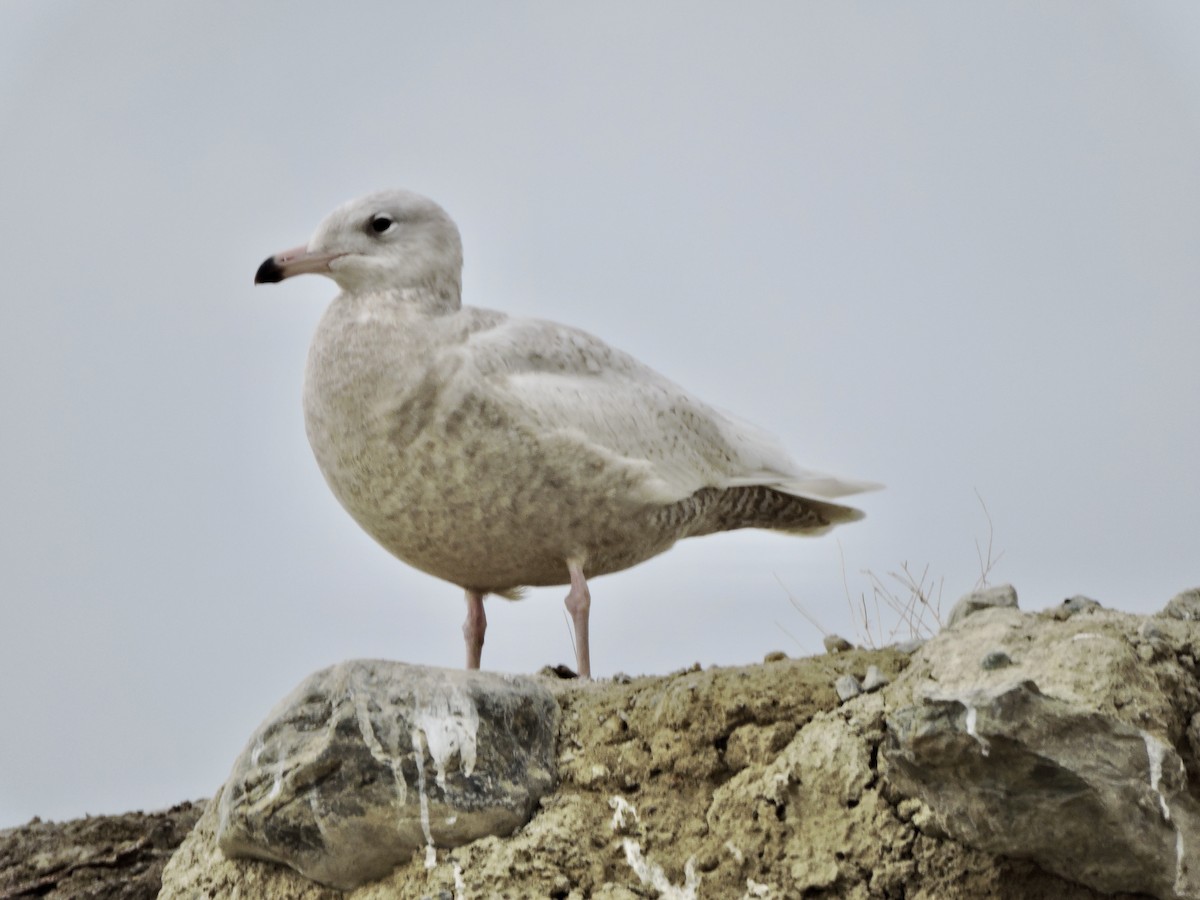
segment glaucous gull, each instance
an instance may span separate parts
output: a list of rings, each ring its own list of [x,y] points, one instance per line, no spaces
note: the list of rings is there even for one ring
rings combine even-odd
[[[861,512],[829,500],[876,486],[812,472],[797,465],[771,436],[706,404],[625,353],[576,328],[460,304],[462,251],[458,227],[440,206],[416,193],[396,190],[375,193],[337,208],[319,227],[308,244],[266,259],[254,282],[276,282],[301,273],[325,274],[342,289],[320,321],[308,354],[303,399],[307,434],[320,468],[337,499],[365,531],[402,561],[465,589],[467,667],[479,668],[486,624],[483,601],[488,593],[514,598],[523,586],[570,584],[565,603],[574,625],[578,673],[590,677],[588,578],[629,568],[670,548],[680,538],[742,528],[761,528],[808,536],[863,517]]]

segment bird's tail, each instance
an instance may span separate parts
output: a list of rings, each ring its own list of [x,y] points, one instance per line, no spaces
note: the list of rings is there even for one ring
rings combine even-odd
[[[835,526],[864,518],[864,513],[858,509],[809,496],[800,496],[773,486],[759,484],[724,488],[708,488],[695,493],[688,501],[691,525],[687,531],[692,536],[746,528],[757,528],[801,535],[818,535]]]

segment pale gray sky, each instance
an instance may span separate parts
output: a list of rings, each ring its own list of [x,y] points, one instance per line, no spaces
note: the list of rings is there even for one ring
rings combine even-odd
[[[1014,582],[1027,609],[1083,592],[1120,609],[1149,611],[1200,580],[1200,252],[1200,13],[1194,3],[594,3],[282,3],[7,0],[0,8],[0,249],[6,281],[0,312],[0,412],[4,423],[0,531],[0,825],[168,804],[214,791],[254,726],[309,671],[354,656],[460,666],[463,605],[459,590],[404,567],[360,532],[327,491],[305,441],[298,394],[308,339],[335,286],[316,277],[256,290],[251,277],[264,256],[302,242],[338,203],[379,187],[408,187],[438,199],[460,223],[466,247],[465,302],[572,323],[602,336],[708,399],[776,432],[804,464],[889,485],[862,500],[868,519],[815,542],[749,532],[684,542],[664,557],[593,583],[592,661],[599,676],[758,661],[766,651],[819,652],[821,634],[791,608],[780,582],[829,630],[851,634],[838,542],[852,593],[904,561],[945,579],[946,606],[978,577],[975,542],[988,532],[975,490],[988,502],[1002,559],[992,580]],[[558,589],[538,589],[518,605],[490,599],[485,666],[515,672],[572,659]]]

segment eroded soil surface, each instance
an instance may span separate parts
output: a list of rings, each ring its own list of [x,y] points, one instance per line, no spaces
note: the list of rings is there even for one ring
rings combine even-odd
[[[91,817],[60,823],[44,822],[36,818],[22,827],[0,831],[0,900],[23,898],[90,898],[97,900],[153,900],[159,892],[163,867],[203,813],[205,802],[184,802],[165,811],[154,813],[133,812],[120,815]]]

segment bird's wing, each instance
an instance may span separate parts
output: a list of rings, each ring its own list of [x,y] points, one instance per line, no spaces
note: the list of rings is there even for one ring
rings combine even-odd
[[[538,433],[570,442],[638,475],[650,500],[676,502],[705,487],[728,487],[764,484],[801,497],[832,498],[876,487],[864,482],[852,482],[800,468],[774,438],[752,425],[709,406],[632,357],[579,330],[539,320],[507,319],[495,327],[472,334],[468,347],[473,365],[497,400],[516,413]]]

